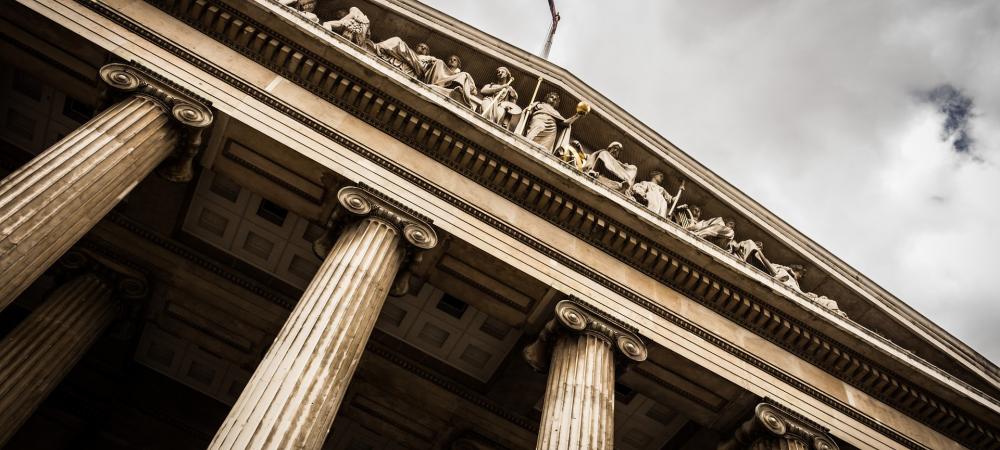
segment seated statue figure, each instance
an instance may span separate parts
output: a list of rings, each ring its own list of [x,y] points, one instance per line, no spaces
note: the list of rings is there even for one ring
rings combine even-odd
[[[468,108],[475,109],[478,91],[471,75],[461,70],[461,59],[456,55],[451,55],[444,61],[437,59],[431,60],[428,68],[423,75],[423,81],[437,91],[457,101]]]
[[[296,9],[303,17],[312,22],[319,23],[319,18],[314,12],[316,6],[317,0],[278,0],[280,4]]]
[[[676,207],[674,212],[669,219],[679,225],[684,229],[688,230],[700,221],[701,209],[697,206],[690,206],[686,204],[681,204]]]
[[[588,156],[583,147],[582,143],[574,139],[569,144],[556,148],[554,155],[569,164],[578,171],[582,173]]]
[[[609,144],[607,148],[595,152],[589,155],[588,159],[584,167],[584,172],[588,175],[597,178],[601,182],[604,177],[608,182],[603,183],[614,189],[625,192],[634,184],[638,169],[635,165],[624,163],[618,160],[620,153],[623,147],[621,143],[614,141]]]
[[[747,240],[731,243],[729,250],[740,259],[768,274],[774,276],[772,265],[763,253],[763,243],[759,241]]]
[[[543,101],[530,103],[523,111],[514,132],[524,136],[530,141],[541,146],[547,150],[554,153],[556,149],[560,148],[569,144],[572,123],[589,112],[589,106],[582,102],[578,105],[576,113],[569,118],[565,118],[557,111],[561,100],[559,94],[555,92],[549,92],[543,97]]]
[[[803,292],[798,281],[805,274],[805,269],[802,265],[793,264],[788,266],[772,263],[771,266],[773,277],[780,283],[798,292]]]
[[[821,306],[842,317],[847,317],[846,313],[840,309],[837,302],[823,295],[819,295],[811,292],[804,292],[800,286],[799,281],[804,275],[806,270],[803,266],[794,264],[787,266],[772,263],[771,266],[774,273],[773,277],[778,281],[788,287],[804,295]]]
[[[655,170],[650,173],[650,179],[646,181],[642,181],[637,183],[631,187],[632,196],[639,201],[656,214],[666,219],[670,208],[674,201],[674,197],[663,188],[661,184],[664,179],[664,174],[659,171]]]
[[[321,25],[326,29],[339,34],[353,43],[368,51],[372,49],[373,44],[370,38],[370,20],[361,10],[356,7],[352,7],[348,10],[338,10],[335,14],[335,20],[325,22]]]
[[[685,227],[689,231],[697,236],[710,242],[724,249],[728,249],[735,236],[735,223],[730,219],[724,219],[720,217],[715,217],[707,220],[700,220]]]
[[[512,85],[514,79],[509,69],[500,66],[496,71],[497,79],[496,83],[488,83],[479,90],[483,96],[480,113],[484,118],[505,128],[509,128],[509,124],[512,116],[522,111],[516,104],[518,94]]]

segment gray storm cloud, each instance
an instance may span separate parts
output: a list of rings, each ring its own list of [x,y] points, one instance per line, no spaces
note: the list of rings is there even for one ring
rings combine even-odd
[[[1000,361],[1000,299],[988,283],[1000,276],[1000,240],[994,234],[1000,227],[1000,170],[997,165],[1000,144],[1000,3],[992,0],[953,2],[914,0],[820,2],[783,0],[739,2],[717,0],[604,2],[573,0],[558,2],[562,18],[549,59],[571,71],[750,196],[993,361]],[[550,21],[546,1],[471,2],[463,0],[429,0],[428,4],[530,52],[539,51]]]

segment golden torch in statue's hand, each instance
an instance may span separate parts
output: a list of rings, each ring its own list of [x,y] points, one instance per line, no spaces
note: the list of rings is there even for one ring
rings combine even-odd
[[[586,101],[582,101],[577,104],[576,109],[576,114],[582,116],[587,115],[591,110],[591,106]]]

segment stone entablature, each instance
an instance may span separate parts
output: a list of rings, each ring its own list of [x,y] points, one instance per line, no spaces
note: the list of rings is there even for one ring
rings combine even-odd
[[[330,75],[315,82],[327,85],[324,97],[368,122],[425,152],[430,151],[430,155],[469,176],[491,175],[497,192],[506,191],[506,195],[552,221],[567,218],[590,234],[584,238],[610,253],[622,255],[625,250],[633,253],[622,256],[642,262],[627,262],[647,273],[652,268],[660,271],[651,275],[701,300],[711,297],[708,304],[719,303],[725,314],[754,329],[777,330],[788,328],[789,332],[775,342],[811,361],[828,362],[833,367],[849,368],[853,377],[846,380],[869,391],[874,386],[884,387],[892,381],[882,382],[885,373],[863,359],[852,360],[850,354],[836,353],[838,346],[824,337],[777,315],[764,304],[754,303],[754,296],[744,296],[721,284],[689,262],[660,247],[637,245],[629,229],[588,212],[558,191],[471,143],[457,140],[430,125],[437,125],[423,120],[420,114],[393,104],[390,98],[346,74],[336,72],[334,66],[318,66],[318,60],[311,60],[274,38],[253,50],[252,36],[247,37],[244,53],[294,80],[299,72],[288,72],[292,66],[298,69],[310,68],[312,75],[319,72]],[[185,18],[190,24],[210,26],[239,38],[239,29],[234,31],[220,20],[227,16],[216,6],[184,9],[188,14],[199,10],[195,18]],[[823,352],[821,357],[800,353]],[[895,389],[897,396],[908,391]],[[230,15],[227,21],[231,25],[234,18]],[[251,26],[241,20],[235,19],[247,27]],[[649,267],[643,270],[643,263],[648,263]],[[708,254],[714,250],[705,246]],[[642,252],[643,257],[636,257],[637,252]],[[661,261],[666,265],[657,268]]]
[[[482,58],[477,76],[486,72],[492,81],[492,71],[500,66],[515,73],[522,84],[515,84],[522,93],[521,105],[525,105],[537,74],[542,73],[546,79],[539,92],[539,97],[549,89],[562,93],[564,107],[558,111],[569,117],[576,99],[597,99],[593,113],[573,131],[573,137],[581,133],[595,151],[614,139],[628,139],[620,160],[634,162],[640,166],[638,172],[632,172],[630,184],[649,177],[642,175],[660,169],[671,171],[667,180],[676,183],[678,178],[693,182],[684,192],[684,201],[702,206],[706,217],[717,216],[715,228],[726,229],[724,217],[735,218],[737,230],[752,230],[745,235],[738,231],[740,248],[730,249],[736,256],[734,262],[751,271],[774,276],[785,286],[767,289],[779,291],[801,302],[816,304],[823,308],[836,307],[835,303],[820,295],[805,293],[798,287],[824,285],[824,292],[840,301],[845,310],[856,312],[856,319],[869,327],[874,327],[903,347],[915,350],[934,364],[968,373],[965,379],[977,379],[986,390],[1000,389],[995,368],[894,298],[783,223],[778,219],[693,161],[677,149],[561,69],[547,62],[510,48],[489,42],[490,38],[466,28],[458,27],[438,13],[412,2],[389,2],[374,0],[368,3],[336,4],[340,6],[358,6],[360,10],[368,9],[371,16],[367,31],[375,40],[407,32],[379,25],[379,19],[391,15],[394,28],[401,26],[400,18],[411,22],[409,31],[434,28],[460,37],[464,42],[447,46],[445,54],[456,53],[467,57],[462,70]],[[503,136],[502,143],[507,146],[525,150],[527,154],[559,162],[541,161],[570,179],[590,181],[595,178],[574,176],[587,167],[579,167],[525,142],[514,127],[491,127],[477,114],[459,114],[460,118],[496,135]],[[397,115],[394,125],[413,138],[423,140],[421,133],[431,133],[417,115],[401,106],[397,112],[390,105],[382,120],[391,121],[390,115]],[[293,77],[312,70],[316,62],[293,47],[283,48],[279,43],[273,51]],[[473,111],[477,106],[452,101],[439,95],[441,89],[406,72],[408,87],[421,90],[436,103],[449,104],[451,110]],[[612,198],[615,204],[636,204],[632,191],[618,192],[602,176],[597,184],[584,182],[587,193]],[[683,223],[683,218],[672,217],[668,220],[653,213],[653,221],[675,233],[704,237],[704,226],[692,228]],[[774,260],[788,262],[805,258],[824,270],[822,279],[816,278],[817,270],[802,272],[796,264],[773,265],[764,258],[757,258],[760,243],[764,243]],[[364,109],[370,100],[376,103],[379,99],[361,91],[351,92],[356,86],[341,79],[342,85],[328,87],[342,93],[347,101]],[[297,21],[301,27],[336,40],[345,40],[342,36],[325,30],[319,23],[332,13],[332,7],[318,11],[320,18],[305,17]],[[358,51],[354,56],[368,52],[366,59],[396,72],[400,64],[390,64],[376,56],[377,52],[351,42]],[[475,142],[466,143],[456,138],[454,145],[458,152],[465,151],[465,159],[477,158]],[[716,245],[726,250],[737,241],[733,240],[700,247],[717,260]],[[290,11],[294,17],[300,14],[274,0],[262,0],[262,4],[270,9]],[[927,342],[946,350],[941,352],[924,352]],[[859,328],[849,333],[861,332],[879,341],[880,336]],[[635,214],[636,208],[624,206],[625,214]],[[633,153],[636,148],[649,153],[643,157]],[[959,365],[939,359],[945,354]],[[626,233],[624,240],[636,238]],[[671,184],[669,191],[673,193],[676,185]],[[417,38],[409,43],[416,47]],[[589,204],[586,197],[579,199]],[[596,128],[601,132],[588,132]]]

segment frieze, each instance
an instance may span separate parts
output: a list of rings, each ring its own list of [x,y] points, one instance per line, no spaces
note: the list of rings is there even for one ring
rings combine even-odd
[[[151,32],[139,25],[98,4],[80,0],[85,5],[188,61],[264,103],[345,146],[372,161],[405,178],[412,183],[467,212],[535,249],[552,257],[665,319],[681,326],[748,362],[785,381],[814,397],[911,448],[921,448],[921,446],[833,398],[809,386],[723,340],[658,306],[653,302],[610,280],[526,235],[435,187],[418,177],[332,130],[307,117],[265,93]],[[707,279],[696,271],[692,272],[692,265],[677,266],[683,259],[673,259],[671,269],[684,274],[680,286],[684,292],[712,293],[714,299],[730,303],[734,298],[738,300],[732,310],[724,310],[725,315],[736,318],[735,310],[742,314],[748,311],[756,317],[778,317],[779,327],[794,328],[792,343],[799,346],[790,346],[789,342],[765,333],[760,334],[807,360],[816,361],[815,357],[804,352],[801,348],[819,348],[827,350],[826,357],[830,358],[829,348],[840,352],[835,356],[857,362],[857,358],[849,351],[839,351],[836,347],[836,343],[821,341],[826,336],[810,333],[793,320],[789,320],[765,305],[749,303],[748,297],[734,296],[731,289],[721,282]],[[965,426],[967,420],[949,421],[950,429],[937,424],[928,423],[928,419],[912,414],[913,410],[900,405],[899,401],[888,397],[887,402],[937,429],[968,443],[970,438],[979,435],[977,441],[993,442],[993,434],[988,432],[984,434],[973,431],[972,436],[967,431],[976,429]],[[380,108],[380,112],[388,111],[392,113],[370,117],[349,104],[344,109],[355,114],[364,121],[375,125],[396,137],[402,137],[401,133],[385,125],[405,123],[409,115],[404,108],[390,108],[383,102],[384,110]],[[884,397],[859,381],[844,375],[839,369],[831,371],[830,365],[819,365],[848,382],[880,398]],[[468,146],[456,145],[461,142],[452,140],[447,147],[449,157],[465,156],[462,152]],[[885,376],[885,372],[872,372],[873,366],[864,362],[865,369],[862,373],[866,375],[876,374],[875,379],[881,382],[879,375]],[[911,389],[902,389],[909,396],[902,399],[913,397],[927,399],[924,394]],[[222,40],[236,50],[248,55],[254,55],[249,49],[241,48],[226,40]],[[344,104],[328,91],[322,96],[339,106]],[[264,65],[283,74],[288,74],[286,70],[264,60]],[[179,18],[190,24],[200,27],[198,21],[182,15]],[[736,321],[760,333],[759,325],[747,324],[745,320]],[[425,144],[429,134],[423,127],[415,127],[425,133],[420,144]],[[523,199],[508,192],[504,197],[513,198],[523,204]],[[706,303],[700,294],[694,298],[718,310],[710,301]],[[400,138],[405,142],[411,143],[417,140],[412,138]],[[343,89],[337,88],[333,94],[337,91],[347,92],[350,82]],[[455,169],[468,175],[468,168]],[[256,54],[253,59],[260,62],[264,59]],[[890,379],[897,392],[900,385]],[[538,208],[529,206],[525,209],[538,212]],[[599,248],[607,250],[607,246],[598,244]],[[667,284],[678,286],[668,280],[664,280]],[[301,80],[296,74],[290,79]],[[720,298],[719,292],[729,292]],[[225,4],[218,4],[219,8],[226,8]],[[357,99],[357,91],[350,94]],[[922,407],[919,411],[927,411],[928,407]],[[214,32],[205,32],[211,35],[220,35]],[[315,86],[305,86],[313,91]],[[961,434],[966,436],[958,436],[960,430],[964,430]],[[512,186],[503,185],[505,190]],[[634,267],[637,263],[627,262]],[[454,169],[456,164],[448,163]],[[440,135],[437,139],[446,140]],[[522,180],[529,177],[517,177]],[[851,373],[858,373],[857,368]],[[167,10],[173,14],[177,11]],[[663,276],[656,277],[663,280]]]

